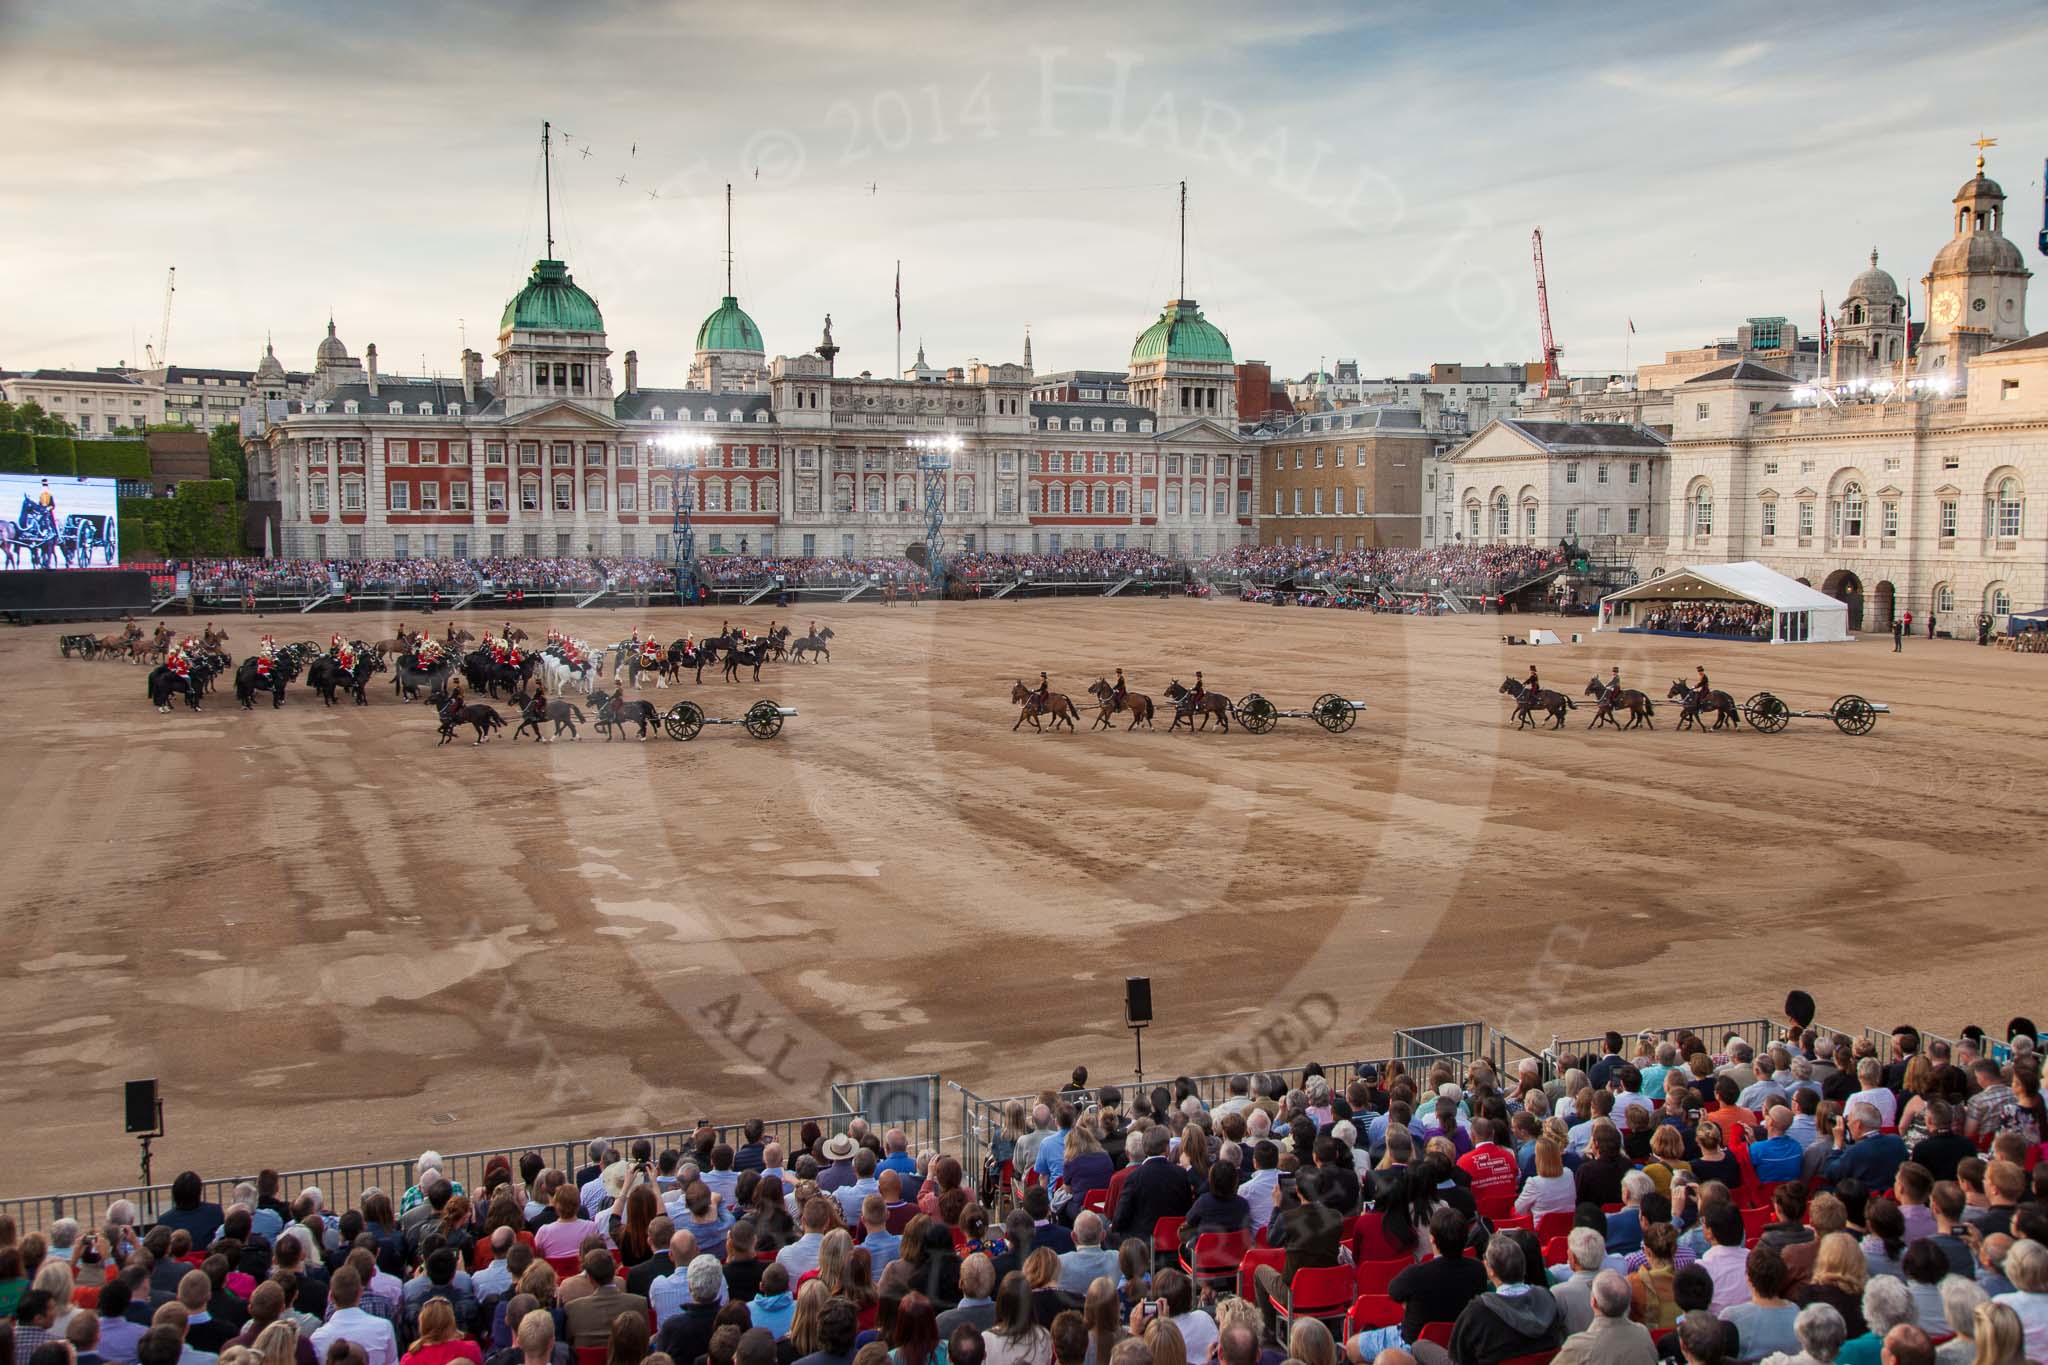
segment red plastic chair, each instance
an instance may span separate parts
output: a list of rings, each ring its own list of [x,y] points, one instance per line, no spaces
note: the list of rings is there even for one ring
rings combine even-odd
[[[1555,1349],[1508,1358],[1500,1365],[1549,1365],[1556,1354]]]
[[[1615,1215],[1623,1209],[1624,1205],[1620,1203],[1611,1203],[1601,1205],[1603,1213],[1609,1216]]]
[[[1180,1233],[1185,1221],[1184,1216],[1163,1216],[1156,1222],[1153,1237],[1153,1246],[1155,1253],[1177,1254],[1180,1244]]]
[[[1275,1298],[1268,1297],[1281,1323],[1290,1323],[1297,1318],[1313,1318],[1329,1321],[1344,1318],[1355,1300],[1354,1277],[1351,1268],[1342,1266],[1328,1267],[1305,1267],[1297,1271],[1289,1290],[1289,1300],[1286,1304]]]
[[[1108,1192],[1107,1187],[1090,1190],[1084,1197],[1082,1207],[1084,1211],[1093,1211],[1101,1214],[1106,1211]]]
[[[1433,1322],[1424,1325],[1419,1335],[1419,1340],[1433,1343],[1448,1351],[1452,1338],[1454,1322]]]
[[[1569,1263],[1569,1251],[1568,1238],[1564,1236],[1554,1236],[1544,1243],[1542,1249],[1543,1260],[1546,1266],[1564,1265]]]
[[[1575,1216],[1573,1211],[1560,1210],[1543,1214],[1535,1219],[1532,1229],[1540,1243],[1548,1244],[1552,1239],[1565,1237],[1573,1229]]]
[[[1510,1214],[1494,1220],[1496,1230],[1520,1229],[1533,1231],[1534,1224],[1531,1216],[1526,1214]]]
[[[1501,1219],[1513,1214],[1516,1193],[1512,1190],[1502,1193],[1495,1193],[1475,1200],[1477,1214],[1498,1225]]]
[[[1192,1246],[1183,1253],[1181,1267],[1197,1285],[1221,1287],[1236,1277],[1241,1262],[1250,1248],[1250,1230],[1198,1234]]]
[[[1764,1227],[1774,1219],[1774,1209],[1766,1208],[1745,1208],[1740,1210],[1745,1233],[1745,1242],[1752,1242],[1759,1236]]]
[[[1397,1326],[1403,1319],[1404,1307],[1383,1294],[1361,1294],[1347,1316],[1345,1331],[1347,1338],[1368,1330]]]
[[[605,1365],[609,1355],[609,1346],[575,1347],[575,1357],[576,1365]]]
[[[1360,1215],[1349,1238],[1354,1260],[1360,1262],[1392,1259],[1409,1254],[1384,1235],[1383,1215],[1376,1211]]]
[[[582,1269],[580,1257],[572,1254],[562,1256],[551,1256],[544,1258],[546,1262],[556,1273],[559,1279],[565,1279],[580,1273]]]
[[[1255,1247],[1248,1251],[1240,1263],[1238,1273],[1238,1296],[1257,1304],[1256,1272],[1259,1268],[1269,1266],[1277,1271],[1284,1269],[1286,1254],[1284,1249]]]
[[[1360,1261],[1355,1266],[1356,1292],[1360,1294],[1384,1294],[1395,1277],[1414,1263],[1411,1258],[1401,1257],[1393,1259]]]

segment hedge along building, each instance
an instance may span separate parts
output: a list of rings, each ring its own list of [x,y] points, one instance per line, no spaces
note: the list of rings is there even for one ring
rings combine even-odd
[[[686,484],[672,460],[684,450],[696,465],[689,487],[699,550],[822,556],[896,555],[921,534],[932,481],[942,482],[950,544],[957,549],[1054,550],[1077,547],[1149,547],[1165,554],[1207,554],[1252,539],[1256,447],[1236,426],[1236,376],[1228,338],[1190,299],[1173,299],[1133,343],[1127,402],[1034,402],[1029,364],[979,363],[897,379],[839,375],[829,321],[815,349],[770,359],[763,333],[730,286],[698,330],[687,382],[677,389],[643,385],[636,352],[625,351],[618,385],[602,310],[561,260],[541,259],[503,311],[490,378],[478,353],[464,350],[457,380],[385,375],[372,345],[357,359],[329,325],[304,395],[260,398],[245,421],[253,496],[274,486],[282,509],[282,554],[313,558],[669,555],[676,502]],[[947,471],[920,470],[911,440],[957,436],[961,446]]]

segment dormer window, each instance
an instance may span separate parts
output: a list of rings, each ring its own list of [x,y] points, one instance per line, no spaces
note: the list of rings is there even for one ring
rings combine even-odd
[[[714,408],[706,408],[703,413],[703,420],[709,422],[714,422],[718,420],[717,413]]]
[[[1141,419],[1138,424],[1138,429],[1140,433],[1150,433],[1154,428],[1154,422],[1150,419]]]
[[[730,422],[737,423],[743,421],[744,417],[741,410],[736,408],[729,411],[728,419]]]
[[[317,414],[325,414],[329,412],[331,405],[329,401],[325,400],[319,400],[314,406],[314,412]]]
[[[1127,420],[1123,418],[1118,418],[1113,420],[1112,425],[1112,431],[1116,433],[1124,433],[1127,429]]]
[[[460,403],[452,402],[446,405],[447,416],[458,417],[462,415],[462,406]]]
[[[357,415],[359,412],[359,404],[357,400],[345,400],[344,411],[346,415]]]
[[[651,418],[657,422],[665,420],[665,409],[660,406],[656,406],[651,409]]]
[[[403,402],[398,400],[393,400],[388,405],[388,412],[392,415],[403,415]]]
[[[419,415],[426,416],[431,416],[433,412],[433,404],[429,401],[423,401],[418,405]]]
[[[766,424],[770,419],[770,413],[765,409],[760,409],[755,412],[753,420],[757,423]]]

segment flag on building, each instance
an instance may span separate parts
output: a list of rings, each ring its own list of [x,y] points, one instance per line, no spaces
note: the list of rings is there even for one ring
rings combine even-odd
[[[1628,321],[1628,331],[1631,336],[1635,335],[1637,330],[1634,325],[1631,317]]]

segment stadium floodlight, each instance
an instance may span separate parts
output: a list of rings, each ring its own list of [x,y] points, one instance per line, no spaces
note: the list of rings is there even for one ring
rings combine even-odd
[[[709,435],[698,433],[668,432],[658,437],[655,443],[663,455],[663,463],[670,468],[694,468],[701,462],[703,456],[717,443]]]

